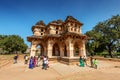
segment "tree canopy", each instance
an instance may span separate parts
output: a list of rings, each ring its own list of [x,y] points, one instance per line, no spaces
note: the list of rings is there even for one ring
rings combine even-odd
[[[97,52],[101,52],[105,50],[108,51],[109,54],[112,58],[113,56],[113,52],[116,51],[120,51],[120,16],[118,15],[114,16],[111,16],[113,17],[109,19],[102,22],[100,22],[90,31],[86,32],[86,35],[90,38],[86,45],[86,47],[88,51],[88,52],[93,53]]]
[[[24,41],[20,36],[16,35],[0,35],[0,47],[2,50],[1,54],[2,53],[15,53],[19,52],[24,53],[26,51],[27,47],[27,46],[24,42]]]

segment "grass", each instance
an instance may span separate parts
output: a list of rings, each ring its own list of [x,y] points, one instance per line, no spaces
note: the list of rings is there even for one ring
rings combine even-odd
[[[7,65],[12,62],[13,64],[13,59],[16,54],[9,54],[5,55],[0,55],[0,68]],[[23,59],[25,54],[19,54],[19,59]]]
[[[5,55],[0,55],[0,60],[2,59],[6,60],[4,59],[9,59],[7,60],[13,59],[13,57],[17,54],[3,54]],[[27,54],[23,54],[21,54],[23,53],[17,55],[23,56]],[[26,55],[30,56],[29,55],[29,54]]]
[[[12,58],[16,55],[15,54],[11,54],[9,55],[0,55],[0,59],[5,60],[7,60],[14,59]]]

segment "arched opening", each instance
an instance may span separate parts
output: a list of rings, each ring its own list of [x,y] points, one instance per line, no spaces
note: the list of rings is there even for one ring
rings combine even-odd
[[[74,47],[74,56],[79,56],[79,47],[77,42],[75,42]]]
[[[43,35],[43,33],[40,34]]]
[[[56,34],[58,34],[58,31],[56,31]]]
[[[53,45],[52,56],[60,56],[60,51],[59,47],[57,43],[56,43]]]
[[[67,57],[67,49],[65,44],[64,47],[64,56]]]
[[[44,47],[43,46],[39,44],[36,49],[36,56],[43,56],[44,54]]]

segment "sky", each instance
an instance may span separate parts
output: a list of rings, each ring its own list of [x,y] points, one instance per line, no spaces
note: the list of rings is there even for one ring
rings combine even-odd
[[[82,27],[82,32],[83,34],[88,31],[92,30],[93,27],[98,23],[102,21],[104,21],[110,18],[114,15],[120,14],[120,0],[0,0],[0,34],[3,35],[13,35],[13,34],[21,36],[24,40],[27,45],[30,46],[30,42],[27,41],[27,36],[32,36],[33,34],[31,30],[32,26],[36,24],[39,20],[42,20],[47,24],[52,21],[55,20],[62,19],[63,21],[65,20],[67,16],[72,16],[84,24]]]

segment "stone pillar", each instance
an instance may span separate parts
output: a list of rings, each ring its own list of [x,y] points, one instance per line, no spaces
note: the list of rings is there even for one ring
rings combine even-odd
[[[82,52],[83,50],[83,56],[87,57],[86,56],[86,50],[85,45],[85,41],[83,41],[82,48],[83,46]]]
[[[69,45],[66,45],[67,52],[67,56],[68,58],[70,53],[69,46]]]
[[[74,57],[74,52],[73,54],[74,50],[73,44],[71,39],[69,39],[69,43],[67,48],[68,50],[67,56],[70,57],[68,58]]]
[[[82,48],[80,46],[79,51],[79,56],[82,56]]]
[[[31,49],[30,56],[35,56],[36,50],[36,45],[32,43],[31,45]]]
[[[44,47],[44,55],[48,56],[47,53],[47,49],[48,48]]]
[[[47,54],[49,58],[52,58],[52,51],[53,45],[51,41],[48,41]]]
[[[60,57],[64,57],[64,48],[62,47],[60,47]]]

